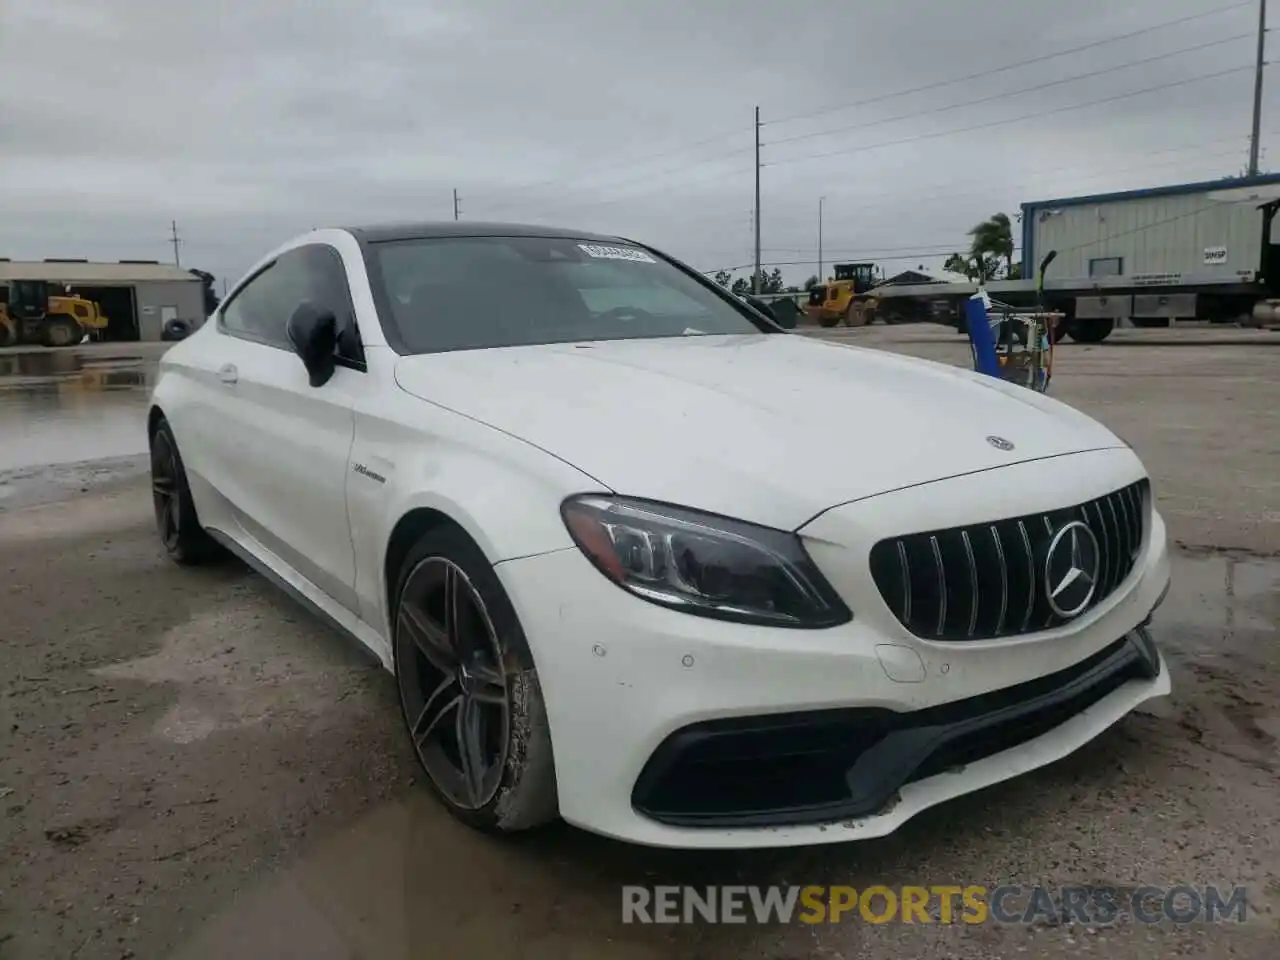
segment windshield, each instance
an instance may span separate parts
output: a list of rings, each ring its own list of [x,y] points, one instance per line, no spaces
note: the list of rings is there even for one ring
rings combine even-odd
[[[477,237],[378,242],[371,245],[370,279],[407,352],[417,353],[568,342],[766,332],[768,328],[683,271],[638,247],[561,238],[515,237]]]

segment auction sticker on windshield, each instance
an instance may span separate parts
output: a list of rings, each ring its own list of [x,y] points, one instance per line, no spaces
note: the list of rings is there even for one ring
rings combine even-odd
[[[654,258],[642,250],[636,248],[593,244],[578,244],[579,248],[589,256],[599,259],[625,260],[638,262],[653,263],[657,262]]]

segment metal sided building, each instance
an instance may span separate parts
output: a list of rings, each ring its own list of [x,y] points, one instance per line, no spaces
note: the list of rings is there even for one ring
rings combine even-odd
[[[1030,202],[1022,204],[1022,261],[1032,269],[1052,249],[1059,254],[1047,273],[1046,286],[1095,287],[1119,292],[1122,288],[1165,287],[1197,288],[1205,293],[1257,282],[1266,276],[1278,276],[1270,228],[1271,218],[1263,208],[1280,197],[1280,173],[1254,177],[1232,178],[1113,193]]]
[[[119,341],[160,340],[164,324],[171,318],[182,319],[191,330],[201,325],[206,317],[203,280],[187,270],[153,261],[90,262],[86,260],[11,261],[0,257],[0,287],[13,280],[34,280],[48,282],[49,286],[96,301],[109,322],[104,339]]]

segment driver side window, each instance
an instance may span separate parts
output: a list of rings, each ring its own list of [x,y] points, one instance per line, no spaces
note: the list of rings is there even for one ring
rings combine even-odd
[[[288,250],[241,288],[221,310],[219,324],[223,331],[232,335],[281,349],[293,351],[287,335],[287,325],[294,312],[304,303],[331,311],[337,320],[339,332],[338,354],[341,364],[358,369],[364,369],[364,358],[344,267],[338,251],[326,245],[315,244]]]

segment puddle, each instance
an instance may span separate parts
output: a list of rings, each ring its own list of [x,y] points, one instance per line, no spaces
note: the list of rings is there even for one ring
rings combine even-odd
[[[146,453],[145,427],[146,403],[156,372],[155,357],[96,353],[93,347],[86,348],[0,355],[0,435],[6,440],[0,447],[0,488],[6,485],[6,472]]]
[[[1280,665],[1280,559],[1224,554],[1175,552],[1172,563],[1172,585],[1166,602],[1156,614],[1154,626],[1158,641],[1176,651],[1197,660],[1244,653],[1251,660]]]
[[[144,366],[153,362],[153,358],[137,355],[113,353],[109,355],[95,355],[92,346],[88,348],[22,352],[6,355],[0,353],[0,378],[40,378],[61,377],[105,364],[132,367]]]

